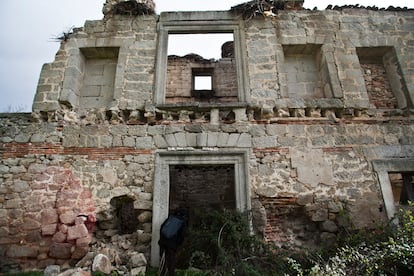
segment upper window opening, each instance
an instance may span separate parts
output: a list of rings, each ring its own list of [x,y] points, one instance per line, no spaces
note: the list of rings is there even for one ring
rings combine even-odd
[[[289,98],[316,99],[319,98],[331,98],[333,94],[330,84],[328,65],[322,54],[321,45],[317,44],[304,44],[302,45],[283,45],[284,57],[285,61],[284,64],[287,82],[287,90]]]
[[[403,92],[406,88],[402,77],[399,72],[401,72],[394,49],[391,47],[359,47],[356,50],[360,63],[362,72],[365,82],[367,91],[371,104],[378,109],[388,109],[403,108],[407,106],[407,102]]]
[[[83,79],[80,84],[79,99],[79,104],[82,109],[99,108],[108,106],[114,98],[114,90],[116,71],[118,61],[119,47],[89,47],[80,49],[81,55],[80,61],[81,65],[79,71],[83,73]]]
[[[237,74],[236,63],[234,52],[234,38],[233,33],[209,33],[205,34],[168,34],[168,50],[167,73],[166,92],[165,103],[204,102],[233,102],[238,101]]]
[[[231,106],[234,102],[246,102],[249,98],[249,85],[245,56],[244,32],[240,31],[244,27],[238,18],[227,12],[218,12],[212,13],[166,13],[160,17],[158,25],[158,40],[155,81],[155,90],[154,101],[156,105],[187,104],[193,106],[193,103],[202,102],[214,106],[218,103],[229,102]],[[211,79],[212,91],[214,91],[214,97],[207,99],[196,99],[192,94],[193,88],[193,68],[207,68],[213,71]]]

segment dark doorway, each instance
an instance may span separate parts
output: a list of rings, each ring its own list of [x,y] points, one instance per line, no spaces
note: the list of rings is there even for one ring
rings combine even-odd
[[[211,233],[202,225],[213,223],[212,215],[225,209],[236,210],[235,185],[235,168],[234,164],[224,165],[170,165],[169,169],[170,179],[169,212],[173,214],[176,210],[184,208],[188,210],[189,216],[188,227],[185,235],[184,242],[177,252],[177,268],[184,269],[188,267],[199,250],[202,250],[195,245],[203,246],[210,245],[208,237],[215,237],[216,233]]]
[[[169,210],[173,211],[184,207],[190,209],[204,207],[234,209],[236,208],[235,189],[235,175],[234,164],[228,165],[171,165],[169,170],[170,176],[170,185]]]

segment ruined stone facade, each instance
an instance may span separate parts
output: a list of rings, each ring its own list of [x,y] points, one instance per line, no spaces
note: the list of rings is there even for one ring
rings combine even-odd
[[[4,267],[41,268],[51,264],[74,263],[90,250],[110,254],[115,265],[128,263],[127,256],[143,252],[154,266],[158,263],[158,236],[160,225],[177,202],[185,205],[188,200],[207,202],[210,195],[216,206],[222,204],[244,211],[252,211],[254,230],[267,241],[282,246],[314,247],[334,239],[340,227],[374,227],[392,217],[398,205],[391,173],[412,179],[414,168],[414,11],[374,11],[363,9],[312,11],[296,10],[279,10],[276,15],[246,20],[229,12],[181,12],[138,16],[112,15],[96,21],[88,21],[62,43],[54,61],[43,66],[31,114],[1,114],[0,120],[0,256]],[[234,54],[219,61],[201,64],[183,57],[169,58],[167,54],[168,35],[176,33],[224,33],[233,33]],[[231,84],[228,90],[213,84],[214,98],[192,97],[192,68],[205,68],[199,72],[212,74],[219,69],[219,62],[232,66],[230,77],[224,71],[219,75]],[[177,94],[170,93],[171,59],[188,67],[188,74],[183,74],[178,86],[183,91]],[[194,189],[178,179],[201,179],[213,182]],[[207,172],[221,177],[203,177]],[[130,221],[132,227],[121,226]]]

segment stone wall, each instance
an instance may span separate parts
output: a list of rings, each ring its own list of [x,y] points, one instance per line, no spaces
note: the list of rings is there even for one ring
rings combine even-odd
[[[50,264],[71,265],[89,251],[110,255],[115,266],[128,266],[128,257],[143,253],[147,258],[156,256],[157,230],[168,211],[169,202],[159,200],[160,187],[169,187],[168,177],[157,175],[166,166],[214,165],[213,160],[225,166],[234,166],[235,200],[241,210],[253,210],[253,227],[266,240],[285,247],[305,246],[311,248],[332,241],[341,227],[372,228],[392,214],[384,197],[384,174],[378,174],[374,165],[396,161],[412,162],[414,149],[413,99],[414,91],[413,12],[346,10],[339,11],[280,11],[276,16],[246,20],[226,12],[192,12],[133,17],[116,15],[107,16],[104,20],[88,21],[63,42],[54,62],[43,66],[31,114],[1,114],[0,119],[0,254],[1,266],[4,271],[20,265],[23,269],[43,267]],[[167,54],[162,52],[168,28],[198,26],[205,32],[218,32],[212,27],[217,19],[225,32],[233,31],[234,37],[238,101],[167,103],[157,94],[166,80],[168,69],[158,65],[167,63]],[[368,93],[372,90],[362,69],[360,58],[366,58],[371,47],[382,58],[391,89],[397,100],[397,106],[372,105]],[[115,48],[117,61],[112,91],[102,104],[85,107],[83,100],[90,89],[94,83],[85,71],[106,72],[98,68],[88,69],[87,61],[102,54],[112,62]],[[316,58],[309,73],[319,81],[316,94],[292,87],[290,55],[311,54]],[[137,219],[128,230],[120,224],[133,217]],[[165,166],[160,154],[176,157]],[[385,80],[378,85],[386,85],[385,75],[376,69],[374,73]],[[398,172],[400,166],[390,165],[391,170]],[[304,83],[306,73],[299,70],[293,72],[302,74]],[[213,195],[228,196],[215,191]]]
[[[2,183],[1,198],[2,210],[1,235],[2,255],[23,263],[25,267],[42,267],[48,264],[61,264],[72,258],[81,257],[75,254],[78,244],[82,248],[91,242],[94,246],[103,244],[120,252],[125,252],[113,237],[122,235],[118,233],[115,213],[110,201],[117,197],[127,196],[133,199],[138,221],[138,230],[129,236],[130,247],[149,256],[151,236],[151,220],[155,149],[171,150],[180,148],[195,151],[206,151],[235,148],[252,148],[249,165],[251,198],[259,202],[256,208],[265,208],[267,216],[255,218],[265,225],[263,233],[266,240],[275,242],[280,245],[313,246],[332,239],[338,228],[351,223],[357,227],[373,227],[386,218],[377,178],[370,165],[370,160],[378,158],[378,153],[366,154],[378,148],[385,150],[390,147],[400,146],[400,140],[407,146],[413,144],[414,128],[408,119],[395,120],[393,124],[361,118],[357,121],[342,121],[339,125],[326,119],[317,123],[287,118],[275,124],[257,124],[253,122],[213,125],[206,123],[192,124],[184,123],[145,125],[104,124],[100,126],[76,125],[52,123],[27,123],[28,115],[19,120],[2,117],[1,177]],[[87,223],[79,220],[78,216],[91,214],[96,218],[95,239],[90,240]],[[351,220],[346,222],[339,214],[343,210],[349,213]],[[74,185],[78,188],[65,191],[67,185]]]

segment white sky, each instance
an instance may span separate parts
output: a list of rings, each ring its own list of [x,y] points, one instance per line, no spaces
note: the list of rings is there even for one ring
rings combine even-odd
[[[103,15],[101,11],[105,0],[0,0],[0,112],[11,111],[31,111],[32,103],[42,65],[53,60],[59,46],[59,42],[54,42],[53,38],[74,26],[78,27],[83,26],[85,20],[102,19]],[[214,10],[229,10],[232,6],[249,1],[247,0],[155,0],[157,13],[165,11]],[[414,0],[383,0],[378,5],[378,0],[305,0],[305,8],[311,8],[325,9],[328,4],[338,5],[351,4],[358,4],[366,6],[375,5],[382,7],[394,6],[414,8]]]

